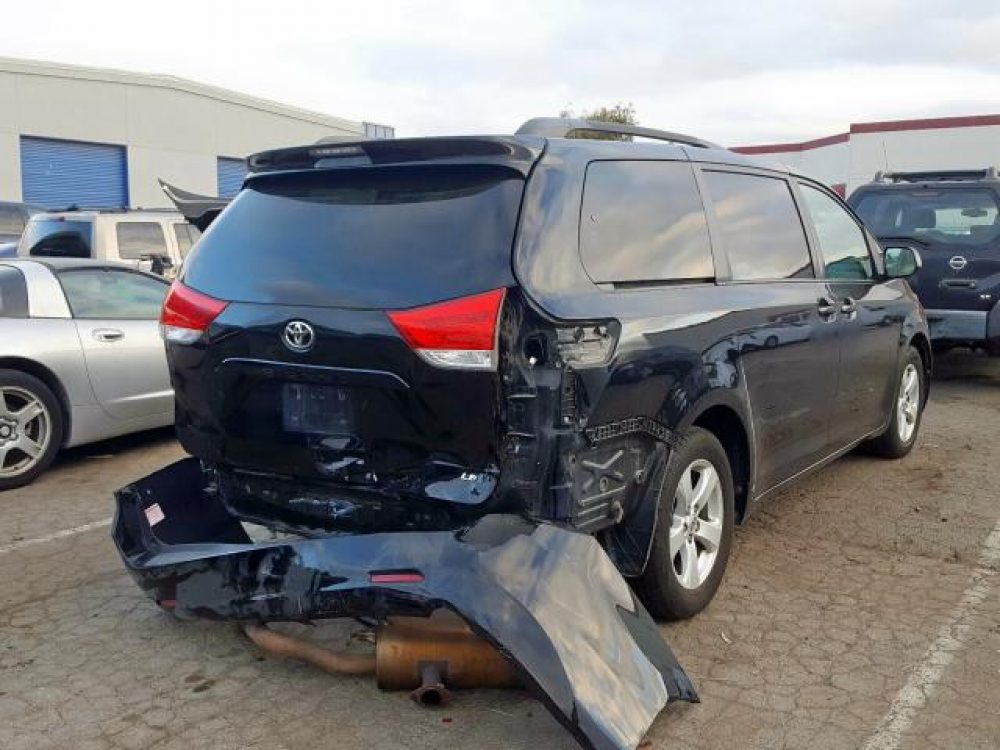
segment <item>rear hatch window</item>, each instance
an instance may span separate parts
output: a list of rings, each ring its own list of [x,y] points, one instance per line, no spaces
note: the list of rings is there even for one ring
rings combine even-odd
[[[931,189],[921,188],[908,191],[871,192],[862,196],[856,205],[856,211],[876,235],[884,237],[911,237],[929,243],[935,242],[975,246],[991,243],[1000,238],[1000,223],[996,195],[989,189]]]
[[[370,309],[394,309],[411,307],[511,284],[511,253],[523,186],[523,176],[509,168],[491,165],[414,166],[327,170],[254,176],[205,234],[186,261],[183,279],[186,285],[217,298],[234,301]]]
[[[92,221],[57,218],[32,218],[28,223],[19,242],[19,254],[33,256],[87,258],[91,257],[93,226]]]

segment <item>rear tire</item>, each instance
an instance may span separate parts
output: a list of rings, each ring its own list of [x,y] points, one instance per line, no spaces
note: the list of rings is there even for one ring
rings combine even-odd
[[[658,512],[658,519],[649,560],[643,574],[634,581],[634,587],[648,610],[656,619],[675,620],[688,618],[704,609],[712,599],[721,581],[728,561],[732,541],[735,505],[733,480],[727,454],[717,438],[707,430],[695,427],[688,432],[681,447],[672,453],[663,475]]]
[[[926,372],[922,358],[918,350],[910,346],[896,376],[896,387],[889,427],[882,435],[870,442],[867,446],[871,453],[886,458],[898,459],[908,454],[917,440],[926,398]]]
[[[40,475],[52,462],[62,444],[64,423],[60,402],[47,385],[36,377],[17,370],[0,369],[0,491],[27,485]]]

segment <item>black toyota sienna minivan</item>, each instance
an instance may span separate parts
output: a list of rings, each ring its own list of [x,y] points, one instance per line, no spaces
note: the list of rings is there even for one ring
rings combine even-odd
[[[202,461],[230,512],[301,533],[458,529],[489,513],[516,513],[595,535],[655,616],[688,617],[708,604],[724,572],[734,530],[759,498],[863,443],[882,456],[903,457],[916,439],[932,366],[927,326],[921,307],[905,279],[919,267],[919,255],[905,247],[884,254],[846,205],[823,184],[681,134],[579,121],[529,120],[514,136],[426,138],[306,146],[255,154],[244,187],[191,251],[165,305],[161,321],[176,395],[178,433],[184,447]]]

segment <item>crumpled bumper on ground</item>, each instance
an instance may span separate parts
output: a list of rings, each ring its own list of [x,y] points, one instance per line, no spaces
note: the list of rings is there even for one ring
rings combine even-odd
[[[454,531],[338,535],[254,543],[211,488],[195,459],[185,459],[120,490],[113,537],[136,583],[157,602],[183,616],[251,621],[297,621],[356,616],[425,615],[443,606],[454,611],[513,662],[522,680],[586,748],[635,748],[661,709],[671,700],[698,701],[694,688],[646,611],[593,537],[515,516],[488,515],[470,527]]]

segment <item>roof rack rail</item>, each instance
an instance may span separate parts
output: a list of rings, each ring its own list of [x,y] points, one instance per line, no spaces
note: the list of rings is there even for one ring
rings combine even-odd
[[[938,181],[995,180],[1000,179],[997,167],[992,166],[984,169],[972,170],[908,171],[885,172],[881,171],[875,173],[873,183],[930,182]]]
[[[547,137],[565,137],[574,132],[596,132],[627,136],[634,136],[704,148],[723,148],[717,144],[692,136],[661,130],[632,125],[576,118],[541,117],[531,119],[522,124],[515,133],[519,135],[531,135]]]

